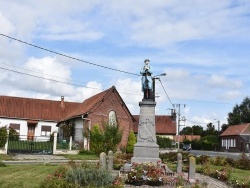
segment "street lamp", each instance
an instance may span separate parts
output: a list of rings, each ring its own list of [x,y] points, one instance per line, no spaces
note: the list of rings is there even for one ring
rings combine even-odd
[[[155,80],[157,79],[161,79],[158,77],[162,76],[166,76],[166,73],[163,73],[152,77],[153,83],[153,100],[155,103],[155,93],[156,95],[155,90]]]

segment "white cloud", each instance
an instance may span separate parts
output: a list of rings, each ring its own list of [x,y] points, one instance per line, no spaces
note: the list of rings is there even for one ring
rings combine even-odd
[[[69,97],[69,101],[73,101],[82,102],[87,99],[94,95],[99,93],[103,90],[102,85],[101,83],[97,83],[96,81],[91,81],[87,83],[86,87],[78,87],[76,88],[76,92],[74,93],[75,94]]]
[[[1,29],[1,33],[8,34],[12,33],[15,29],[15,28],[9,20],[5,18],[3,14],[2,14],[0,10],[0,21]]]
[[[139,110],[138,112],[139,106],[139,101],[141,101],[143,97],[141,90],[141,83],[139,82],[135,82],[128,78],[129,79],[118,79],[115,84],[116,87],[119,93],[132,114],[139,114]]]
[[[223,76],[216,75],[212,75],[208,81],[208,84],[212,86],[211,87],[223,88],[238,89],[242,87],[243,85],[243,83],[242,82],[238,80],[234,80],[227,78]]]

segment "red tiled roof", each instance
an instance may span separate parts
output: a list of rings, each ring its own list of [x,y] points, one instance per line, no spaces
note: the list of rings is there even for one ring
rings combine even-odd
[[[109,92],[111,88],[107,90],[106,90],[91,97],[87,99],[82,103],[75,109],[73,111],[69,111],[69,112],[66,116],[61,119],[61,121],[64,121],[68,119],[73,117],[80,116],[87,113],[88,112],[103,99],[104,99],[104,96]]]
[[[246,134],[250,134],[250,123],[245,123],[247,124],[236,125],[232,125],[227,128],[220,136],[228,136],[237,135]]]
[[[120,96],[115,87],[116,86],[112,86],[112,87],[106,90],[91,97],[86,100],[82,103],[74,110],[68,113],[61,121],[64,121],[74,117],[80,116],[88,113],[95,109],[95,108],[113,92],[115,91],[118,96],[122,102],[123,102],[125,107],[129,113],[132,118],[134,118],[133,117],[129,110]]]
[[[0,96],[0,117],[5,118],[15,118],[19,119],[38,120],[57,121],[61,119],[69,112],[76,108],[81,103],[69,102],[63,102],[64,106],[63,108],[61,105],[61,101],[57,101],[40,99],[24,98],[16,97],[4,96]]]
[[[171,116],[163,115],[156,115],[155,118],[156,130],[156,134],[174,135],[176,134],[176,121],[173,121]],[[134,117],[136,120],[133,125],[133,129],[136,134],[138,132],[139,116],[140,115],[134,115]]]
[[[130,115],[133,119],[133,117],[130,112],[114,86],[87,99],[82,103],[68,102],[64,102],[64,107],[61,107],[61,101],[44,100],[40,99],[22,98],[18,97],[0,96],[0,117],[5,118],[15,118],[19,119],[38,120],[43,120],[54,121],[58,122],[65,121],[72,118],[80,116],[92,111],[94,109],[107,97],[113,92],[115,92],[122,102]]]

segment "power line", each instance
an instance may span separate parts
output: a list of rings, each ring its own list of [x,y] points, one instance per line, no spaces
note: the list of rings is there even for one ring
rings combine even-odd
[[[54,51],[46,48],[42,47],[26,42],[19,39],[17,39],[13,37],[11,37],[7,35],[0,33],[0,35],[4,36],[5,37],[19,42],[36,48],[49,52],[55,54],[71,59],[82,62],[92,65],[100,67],[111,70],[124,73],[133,75],[137,76],[141,76],[138,74],[129,72],[117,69],[116,69],[109,67],[101,65],[94,63],[89,62],[81,59],[77,58]]]
[[[108,67],[94,63],[89,62],[84,60],[67,55],[42,47],[26,42],[19,39],[14,38],[4,34],[0,33],[0,35],[4,36],[5,37],[19,42],[36,48],[46,51],[71,59],[82,62],[92,65],[107,69],[111,70],[128,74],[138,76],[142,76],[139,74],[133,73],[121,70]],[[180,100],[190,101],[197,102],[209,103],[224,104],[232,105],[234,104],[228,103],[217,102],[209,101],[204,101],[185,99],[177,99]],[[45,78],[38,76],[32,75],[25,73],[12,70],[3,68],[0,67],[2,69],[14,72],[21,74],[26,74],[24,75],[45,79]],[[83,85],[69,83],[57,80],[51,79],[46,79],[48,80],[62,83],[77,86],[89,88],[87,86],[83,86]],[[168,95],[160,79],[159,79],[165,93],[172,106],[173,106],[173,104]],[[81,82],[63,78],[57,77],[58,78],[75,82],[81,83]],[[94,88],[92,89],[96,89],[98,88]],[[21,67],[20,69],[22,69]],[[45,73],[44,75],[46,75]],[[50,74],[49,76],[51,76]],[[53,77],[55,77],[54,75]]]
[[[91,87],[78,84],[71,83],[58,80],[49,78],[45,78],[41,76],[34,75],[22,72],[9,69],[2,67],[0,67],[0,69],[5,70],[16,73],[21,74],[28,76],[34,77],[37,78],[46,80],[55,82],[65,84],[74,86],[83,87],[91,89],[94,89],[102,91],[102,89]],[[119,93],[134,95],[138,95],[140,94],[132,93],[121,92]]]
[[[166,95],[172,106],[173,108],[174,106],[167,93],[160,79],[159,80],[164,91]]]
[[[38,71],[27,69],[13,65],[8,64],[6,63],[0,62],[0,64],[1,64],[17,68],[23,70],[33,72],[44,75],[53,77],[54,78],[58,78],[64,80],[70,81],[78,83],[82,83],[84,82],[77,81],[70,79],[68,79],[60,77],[53,75],[43,73]]]

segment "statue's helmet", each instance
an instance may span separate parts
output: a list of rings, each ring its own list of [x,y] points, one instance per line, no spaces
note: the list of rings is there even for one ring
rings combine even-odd
[[[149,62],[151,61],[149,59],[145,59],[144,62],[144,63]]]

